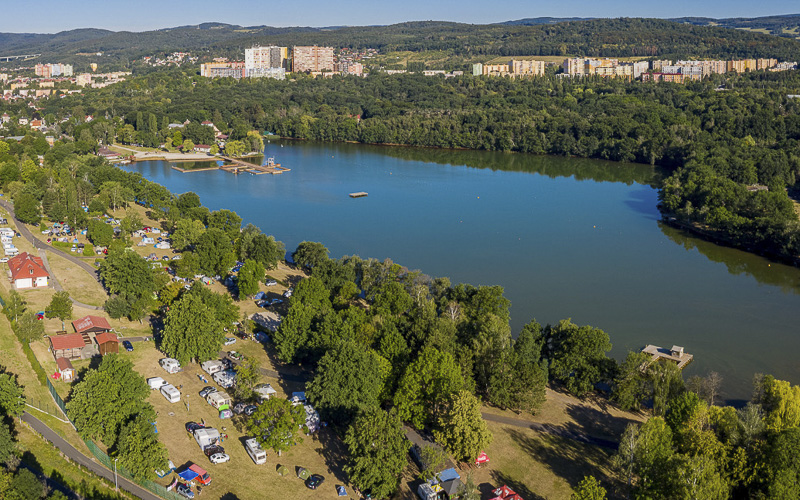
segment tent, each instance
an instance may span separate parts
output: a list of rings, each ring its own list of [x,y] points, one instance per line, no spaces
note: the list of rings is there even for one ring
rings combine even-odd
[[[442,483],[456,479],[460,479],[460,476],[457,471],[453,468],[449,468],[444,470],[437,475],[439,482]]]
[[[309,478],[311,474],[310,474],[308,470],[302,467],[299,467],[297,471],[297,475],[301,480],[305,480]]]
[[[279,465],[277,468],[277,473],[281,476],[285,476],[289,474],[289,469],[284,465]]]
[[[489,462],[490,460],[488,456],[485,452],[481,452],[480,454],[475,461],[476,465],[481,465]]]
[[[517,495],[512,489],[505,485],[495,490],[494,489],[493,494],[502,499],[510,498]]]
[[[190,482],[196,478],[199,474],[193,470],[186,468],[188,469],[182,470],[184,471],[177,472],[178,476],[182,478],[185,482]]]
[[[344,486],[340,485],[337,485],[336,488],[338,496],[346,496],[348,495],[346,490]]]
[[[267,296],[265,292],[261,291],[259,291],[254,297],[255,300],[261,300],[265,298]]]

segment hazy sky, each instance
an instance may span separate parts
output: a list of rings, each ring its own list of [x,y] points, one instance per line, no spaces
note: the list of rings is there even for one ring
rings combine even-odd
[[[140,31],[215,21],[246,26],[262,25],[279,26],[322,26],[387,24],[415,20],[445,20],[482,24],[529,17],[681,17],[685,16],[724,17],[753,17],[800,12],[800,4],[795,0],[570,0],[553,1],[533,0],[396,0],[389,2],[381,0],[292,0],[276,1],[254,0],[172,0],[79,0],[75,2],[60,0],[41,0],[34,2],[4,0],[0,20],[0,32],[27,32],[50,33],[77,28],[92,27],[116,30]]]

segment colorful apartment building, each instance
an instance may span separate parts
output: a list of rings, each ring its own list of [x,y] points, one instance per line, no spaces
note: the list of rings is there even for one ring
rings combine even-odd
[[[335,72],[334,57],[334,51],[333,47],[306,46],[293,46],[292,63],[292,72],[310,72],[314,73],[321,72]]]

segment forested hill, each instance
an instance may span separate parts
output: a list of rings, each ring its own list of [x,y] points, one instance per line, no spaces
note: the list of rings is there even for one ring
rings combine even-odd
[[[27,42],[19,35],[0,35],[0,52],[42,53],[42,61],[71,60],[76,54],[103,52],[105,57],[121,60],[130,59],[159,52],[186,50],[212,55],[243,56],[243,49],[254,44],[302,45],[311,44],[358,48],[372,47],[385,51],[441,51],[468,59],[486,56],[543,55],[575,55],[620,57],[631,56],[679,58],[684,57],[738,58],[749,57],[773,57],[786,60],[795,60],[800,49],[800,42],[792,39],[769,36],[761,33],[651,19],[620,18],[571,21],[540,25],[508,24],[475,25],[446,22],[411,22],[387,26],[349,27],[336,29],[302,28],[243,27],[214,23],[138,33],[119,32],[102,35],[95,31],[84,33],[67,32],[54,35],[30,35]],[[7,45],[4,39],[10,39],[14,44]]]
[[[786,15],[767,16],[754,18],[731,18],[719,19],[700,17],[688,17],[671,19],[672,21],[692,24],[700,26],[715,26],[747,30],[757,30],[774,35],[795,38],[800,37],[800,14],[790,14]]]

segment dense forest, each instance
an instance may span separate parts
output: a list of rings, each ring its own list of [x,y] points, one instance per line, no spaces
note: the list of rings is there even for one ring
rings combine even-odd
[[[655,19],[622,18],[569,21],[546,24],[499,24],[477,25],[439,21],[411,22],[385,26],[349,27],[332,29],[304,28],[243,27],[214,23],[137,33],[96,30],[77,30],[50,35],[0,34],[0,46],[5,53],[41,53],[43,61],[85,64],[89,59],[75,54],[103,53],[102,57],[91,59],[105,67],[125,65],[142,56],[161,52],[190,51],[199,56],[225,56],[241,60],[245,49],[255,44],[300,45],[323,45],[354,48],[376,48],[383,52],[400,51],[440,51],[469,60],[475,57],[536,55],[618,57],[633,56],[675,58],[719,58],[772,57],[784,60],[795,60],[800,45],[797,41],[753,32],[715,27],[694,25]]]
[[[510,151],[523,153],[564,155],[660,165],[668,172],[660,194],[663,213],[739,246],[787,257],[800,255],[798,220],[786,189],[794,186],[800,167],[800,100],[788,96],[800,92],[800,76],[795,72],[728,75],[686,85],[648,84],[618,80],[543,78],[520,80],[463,77],[451,79],[429,78],[414,74],[322,79],[300,76],[291,81],[203,79],[176,71],[155,73],[95,92],[44,101],[41,112],[48,123],[87,114],[106,118],[88,124],[73,118],[61,124],[59,129],[78,140],[77,148],[87,152],[116,136],[119,140],[157,146],[173,136],[168,123],[192,121],[181,133],[196,143],[206,143],[210,129],[198,124],[209,119],[239,142],[254,145],[251,129],[299,139]],[[17,105],[3,105],[13,114],[28,114],[28,110]]]

